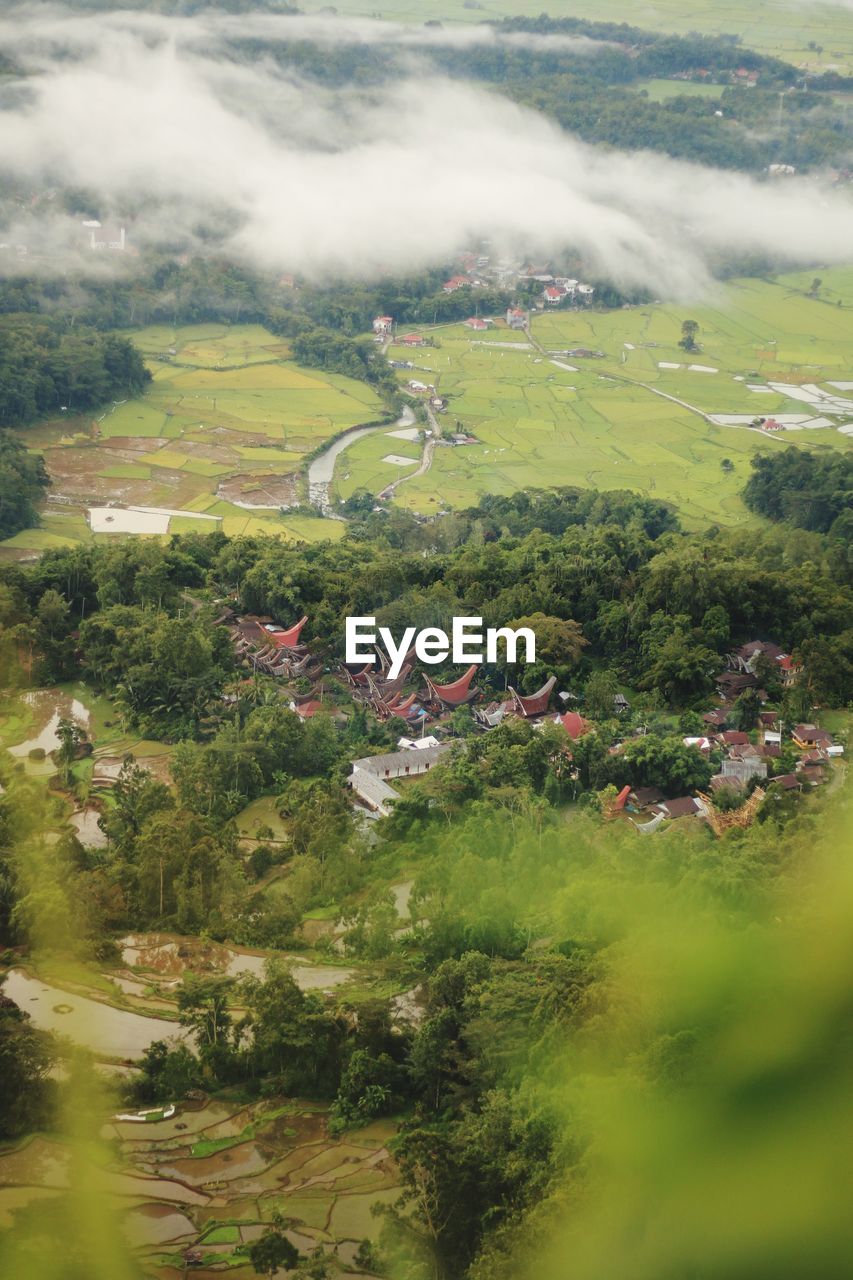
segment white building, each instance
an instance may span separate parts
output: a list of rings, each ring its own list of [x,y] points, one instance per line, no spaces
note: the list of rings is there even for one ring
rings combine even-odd
[[[450,744],[435,743],[421,748],[418,741],[418,750],[406,749],[395,752],[355,760],[347,783],[368,808],[383,816],[387,816],[399,795],[390,784],[391,779],[420,776],[424,774],[450,750]]]

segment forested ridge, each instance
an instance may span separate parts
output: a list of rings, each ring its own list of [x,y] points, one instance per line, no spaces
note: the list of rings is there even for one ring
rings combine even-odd
[[[793,65],[746,48],[734,37],[693,34],[683,36],[655,33],[623,24],[541,16],[537,18],[510,18],[492,24],[497,34],[588,38],[601,43],[575,48],[555,43],[555,48],[486,43],[457,48],[437,40],[431,46],[425,30],[422,55],[438,73],[486,85],[545,114],[585,141],[627,149],[648,149],[724,169],[760,170],[779,160],[805,168],[844,163],[850,147],[849,122],[831,93],[849,88],[849,78],[833,72],[805,77]],[[402,54],[387,45],[358,42],[330,45],[305,39],[286,39],[286,31],[276,40],[249,37],[235,41],[236,52],[253,57],[267,56],[327,86],[386,83],[401,73]],[[642,84],[647,78],[694,78],[724,86],[720,99],[683,95],[662,103],[648,98]],[[742,73],[754,73],[758,82],[744,87]],[[780,120],[780,92],[784,94],[785,107]]]
[[[12,313],[0,316],[0,428],[25,426],[40,417],[61,412],[79,413],[100,407],[113,398],[139,395],[151,379],[141,357],[130,341],[114,335],[104,335],[86,326],[76,326],[70,316],[52,319]]]

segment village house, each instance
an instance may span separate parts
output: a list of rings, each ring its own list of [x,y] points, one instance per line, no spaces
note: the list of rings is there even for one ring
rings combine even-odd
[[[452,293],[462,288],[471,287],[472,282],[468,277],[457,275],[444,282],[442,288],[445,293]]]
[[[97,219],[85,220],[82,224],[89,234],[89,248],[93,251],[101,251],[124,252],[126,248],[126,232],[124,226],[114,227],[103,226]]]
[[[409,333],[400,338],[399,342],[403,345],[410,347],[420,347],[426,345],[426,341],[422,335],[415,333]]]
[[[423,775],[451,749],[451,744],[436,743],[421,749],[405,749],[380,755],[362,758],[354,761],[347,784],[369,810],[386,817],[392,804],[399,798],[399,794],[390,784],[390,780]]]
[[[756,755],[742,758],[728,758],[722,762],[720,775],[727,781],[733,778],[743,785],[753,777],[766,778],[768,773],[768,767],[766,762],[760,759]]]
[[[779,646],[772,642],[764,641],[753,641],[745,644],[727,655],[726,663],[729,672],[750,675],[755,675],[756,665],[759,659],[763,658],[777,667],[783,686],[788,687],[795,683],[801,671],[800,666]]]
[[[528,317],[527,312],[519,308],[509,308],[506,313],[506,322],[510,329],[522,330],[526,328],[528,321]]]
[[[725,730],[718,736],[717,740],[720,744],[728,747],[739,746],[748,746],[750,741],[748,734],[741,731],[729,730]]]
[[[812,724],[798,724],[792,729],[791,734],[794,744],[801,750],[806,751],[817,748],[826,748],[832,745],[832,737],[827,731]]]
[[[593,726],[577,712],[571,711],[554,717],[554,722],[562,727],[573,741],[579,739],[592,730]]]
[[[565,291],[557,287],[550,286],[543,289],[542,296],[546,304],[551,305],[557,305],[562,301],[565,296]]]
[[[649,808],[653,805],[658,804],[664,800],[663,794],[659,789],[652,787],[646,787],[644,788],[635,788],[631,790],[629,798],[634,808],[641,810]]]
[[[380,316],[373,319],[373,330],[375,334],[383,336],[390,334],[393,326],[393,318],[389,316]]]
[[[660,814],[666,818],[673,819],[690,816],[696,816],[705,812],[701,803],[692,797],[687,796],[669,800],[663,800],[659,804],[652,806],[652,812]]]
[[[483,331],[493,326],[494,322],[491,318],[478,317],[470,317],[463,322],[463,326],[475,331]]]

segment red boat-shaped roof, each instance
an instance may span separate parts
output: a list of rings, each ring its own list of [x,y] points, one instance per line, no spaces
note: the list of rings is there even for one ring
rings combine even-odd
[[[272,632],[267,633],[271,641],[280,648],[293,648],[297,646],[301,632],[308,619],[306,614],[293,626],[289,629]]]
[[[426,682],[431,692],[442,702],[451,706],[460,705],[470,698],[470,685],[477,668],[477,664],[472,664],[463,676],[451,683],[443,685],[433,683],[426,676]]]
[[[393,715],[405,717],[406,713],[414,706],[417,697],[416,693],[413,693],[403,700],[388,704],[391,708]]]
[[[525,696],[518,694],[516,690],[510,687],[514,708],[522,715],[526,717],[544,714],[547,710],[551,694],[556,683],[556,677],[552,675],[536,693]]]

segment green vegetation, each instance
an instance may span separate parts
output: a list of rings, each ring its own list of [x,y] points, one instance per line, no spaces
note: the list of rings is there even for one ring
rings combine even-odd
[[[759,50],[768,55],[814,71],[842,67],[849,74],[853,69],[853,39],[836,6],[827,3],[794,8],[783,0],[768,0],[760,12],[746,0],[724,0],[712,6],[689,0],[656,0],[655,5],[642,10],[641,25],[650,30],[684,35],[699,32],[731,38],[736,36],[742,52]],[[486,9],[468,0],[442,0],[431,12],[435,19],[467,23],[523,16],[534,22],[543,12],[542,0],[497,0]],[[592,23],[637,23],[638,10],[631,0],[607,0],[604,4],[589,0],[549,0],[544,12],[554,19],[585,18]],[[422,23],[423,13],[413,0],[385,0],[380,11],[383,19]],[[369,0],[339,0],[335,7],[340,15],[375,16]],[[322,0],[312,0],[303,4],[304,11],[314,13],[323,8]]]
[[[752,460],[753,473],[748,482],[744,494],[745,501],[752,509],[775,520],[784,520],[797,527],[831,534],[839,539],[850,538],[853,479],[853,456],[833,457],[818,457],[790,449],[783,453],[770,456],[759,455]]]
[[[496,265],[472,231],[471,255],[398,276],[315,280],[265,275],[220,258],[213,211],[196,229],[206,251],[174,258],[150,246],[95,274],[4,273],[0,285],[0,675],[0,1233],[0,1273],[42,1280],[161,1280],[198,1271],[311,1280],[613,1280],[846,1279],[853,1245],[849,1214],[850,946],[853,924],[848,767],[853,696],[853,580],[850,561],[853,267],[778,273],[778,263],[724,253],[708,264],[718,283],[683,307],[599,277],[569,244],[544,266]],[[665,35],[622,25],[618,0],[581,17],[480,9],[478,0],[446,0],[447,19],[499,23],[495,40],[447,39],[436,16],[426,75],[472,81],[534,109],[589,143],[655,151],[756,174],[780,159],[805,169],[849,166],[850,40],[792,12],[750,48],[725,31],[759,22],[726,0],[710,14],[683,10]],[[478,663],[471,702],[451,709],[435,690],[461,670],[413,661],[401,691],[441,749],[401,755],[416,722],[396,714],[378,669],[364,685],[342,665],[346,619],[367,614],[396,634],[465,618],[537,632],[535,664]],[[223,76],[261,59],[339,99],[367,105],[418,53],[387,40],[248,37],[242,22],[225,23]],[[158,520],[147,537],[93,532],[83,512],[109,502]],[[305,660],[266,658],[268,618],[288,627],[304,616]],[[328,479],[308,464],[354,425],[371,426],[340,454],[330,488],[341,519],[324,519]],[[62,213],[98,212],[99,194],[55,188],[49,200]],[[804,32],[811,73],[775,56]],[[550,272],[594,288],[542,297]],[[0,201],[17,218],[33,194],[14,183]],[[391,789],[374,809],[361,765]],[[287,5],[221,0],[230,14]],[[408,0],[390,0],[388,12],[423,23]],[[370,333],[375,315],[394,317],[392,336]],[[503,322],[510,305],[531,315],[519,330]],[[442,287],[457,270],[472,271],[467,287]],[[154,6],[193,15],[196,0]],[[49,475],[55,501],[36,514]],[[545,687],[547,710],[524,700]],[[667,26],[668,0],[648,17]]]
[[[607,312],[550,310],[532,318],[533,347],[502,326],[477,336],[457,325],[428,331],[435,345],[410,351],[391,346],[389,357],[414,361],[415,369],[399,371],[401,385],[412,377],[433,383],[449,403],[446,420],[475,435],[478,444],[435,448],[431,470],[397,488],[394,501],[416,512],[434,515],[439,506],[464,507],[485,494],[567,482],[601,490],[629,488],[674,505],[690,527],[743,524],[750,518],[740,496],[755,451],[777,447],[780,437],[821,453],[849,449],[849,438],[836,429],[846,417],[825,417],[826,426],[771,435],[751,426],[754,419],[783,415],[819,420],[822,406],[785,394],[787,385],[799,396],[801,383],[816,384],[825,395],[843,395],[830,385],[851,372],[847,319],[853,303],[853,272],[842,268],[826,274],[816,294],[803,273],[770,281],[740,280],[728,283],[715,305],[685,309],[661,304]],[[342,498],[366,489],[376,494],[405,471],[381,460],[388,454],[416,454],[401,441],[379,434],[356,442],[339,461],[336,485]],[[695,347],[688,356],[681,345],[683,323],[696,323]],[[601,359],[567,352],[602,352]]]
[[[126,399],[103,412],[96,422],[53,422],[28,429],[22,439],[43,457],[55,492],[69,505],[46,514],[42,529],[17,532],[36,519],[26,485],[21,487],[16,507],[4,504],[3,515],[10,522],[0,532],[18,535],[5,545],[12,549],[41,549],[93,541],[83,511],[90,502],[114,501],[189,513],[171,517],[170,532],[191,532],[204,523],[190,514],[212,516],[227,535],[267,534],[308,541],[339,536],[341,527],[314,514],[279,515],[279,507],[298,506],[302,496],[301,464],[308,453],[345,428],[382,418],[387,410],[369,386],[335,372],[308,374],[287,358],[291,349],[259,326],[198,325],[180,329],[158,327],[132,332],[133,345],[145,356],[154,376],[143,399]],[[28,458],[11,438],[4,446],[19,472],[25,464],[41,486],[41,457]]]
[[[140,393],[150,378],[137,351],[125,340],[112,336],[104,336],[84,327],[74,328],[20,314],[0,316],[0,427],[21,426],[59,410],[74,414],[99,407],[110,399]]]
[[[28,454],[23,444],[4,431],[0,435],[0,538],[12,537],[37,520],[36,504],[42,496],[49,482],[41,459]]]

